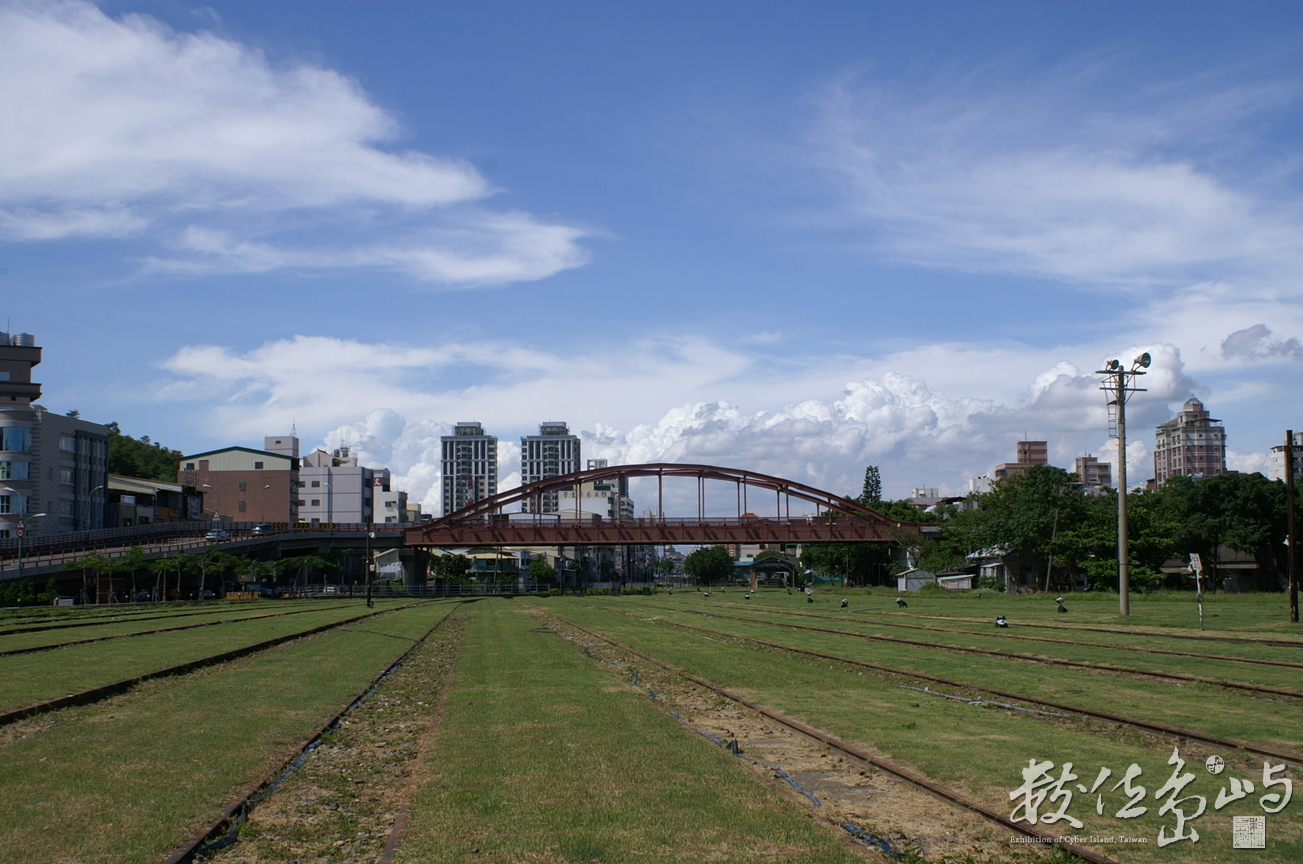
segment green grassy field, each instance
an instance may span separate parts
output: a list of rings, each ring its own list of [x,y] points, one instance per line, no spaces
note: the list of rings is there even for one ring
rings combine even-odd
[[[152,682],[109,702],[65,711],[4,745],[0,774],[0,861],[157,862],[206,822],[212,821],[237,793],[280,762],[325,719],[454,607],[433,604],[407,609],[286,645],[194,675]]]
[[[758,649],[741,639],[727,645],[673,626],[677,622],[986,685],[1269,744],[1303,751],[1303,721],[1298,704],[1264,702],[1216,687],[1163,682],[875,642],[694,615],[681,611],[744,598],[731,591],[708,598],[679,591],[672,597],[569,598],[540,603],[571,620],[867,748],[921,769],[926,775],[965,790],[993,808],[1010,812],[1007,794],[1021,784],[1019,769],[1031,759],[1073,763],[1089,785],[1099,767],[1112,767],[1116,778],[1133,761],[1142,767],[1151,794],[1173,771],[1166,764],[1175,742],[1093,724],[974,706],[908,690],[908,679],[885,679],[826,661]],[[1241,861],[1243,853],[1230,848],[1230,815],[1263,815],[1259,808],[1233,805],[1213,813],[1214,797],[1226,780],[1209,776],[1201,765],[1213,749],[1185,744],[1180,748],[1195,774],[1195,793],[1208,796],[1208,811],[1201,819],[1205,841],[1155,848],[1160,820],[1154,807],[1140,819],[1123,821],[1095,814],[1092,801],[1082,808],[1083,833],[1127,832],[1150,838],[1146,846],[1099,845],[1126,861]],[[1299,820],[1293,806],[1269,818],[1273,828],[1268,849],[1253,860],[1290,861],[1303,859]],[[917,601],[911,596],[909,614],[974,616],[974,608],[986,608],[987,598],[968,604],[946,599]],[[1260,781],[1263,760],[1218,750],[1238,777]],[[783,592],[756,597],[772,609],[805,612],[820,607]],[[1274,678],[1276,670],[1263,677],[1248,666],[1242,679]],[[841,607],[828,602],[823,612],[841,617]],[[1065,656],[1067,646],[1055,646],[1054,656]],[[1146,621],[1161,617],[1141,608]],[[841,620],[829,623],[838,628],[854,628]],[[759,617],[777,621],[782,611]],[[793,623],[810,623],[812,619],[791,617]],[[1054,623],[1053,603],[1045,619]]]
[[[927,776],[1008,816],[1029,762],[1050,762],[1053,779],[1071,762],[1069,815],[1083,823],[1043,825],[1125,863],[1303,861],[1303,801],[1266,814],[1261,804],[1264,760],[1241,751],[1149,733],[1077,715],[1057,716],[943,698],[939,693],[989,699],[989,694],[928,683],[909,674],[921,673],[1215,734],[1303,754],[1303,700],[1195,683],[955,651],[969,647],[1303,689],[1303,670],[1181,654],[1303,662],[1303,631],[1286,621],[1283,597],[1254,595],[1209,597],[1203,632],[1188,597],[1134,597],[1130,619],[1117,616],[1116,598],[1072,596],[1065,616],[1043,597],[910,595],[907,610],[881,591],[817,592],[814,603],[780,590],[728,591],[484,601],[377,606],[386,614],[188,675],[147,683],[121,697],[0,727],[0,862],[159,862],[239,794],[292,754],[306,735],[447,614],[444,641],[426,646],[281,789],[219,861],[238,863],[378,861],[399,806],[410,798],[411,817],[396,843],[396,862],[876,861],[834,824],[845,817],[891,840],[913,862],[1033,860],[1045,851],[1009,844],[1006,830],[897,784],[795,735],[789,741],[760,716],[568,627],[573,622]],[[205,610],[173,621],[230,623],[0,658],[0,705],[25,703],[366,612],[357,600],[311,606],[301,614],[258,620],[233,619],[300,608],[291,604]],[[1190,778],[1178,806],[1193,814],[1200,795],[1207,809],[1189,823],[1201,836],[1159,847],[1158,836],[1178,823],[1157,793],[1172,775],[1175,747]],[[97,627],[0,636],[0,650],[54,632],[56,641],[171,626],[130,617]],[[1265,816],[1267,849],[1232,849],[1232,818]],[[1132,763],[1140,767],[1144,815],[1118,818],[1127,796],[1114,786]],[[740,759],[668,716],[671,708],[700,730],[744,744]],[[1253,782],[1253,794],[1218,808],[1215,801],[1231,777]],[[771,770],[784,766],[825,803],[817,809]],[[877,664],[893,674],[763,645],[759,641]],[[459,657],[443,716],[434,728],[434,707],[453,656]],[[1204,768],[1210,755],[1225,759],[1219,776]],[[989,622],[1007,614],[1013,626],[997,633]],[[1197,641],[1183,634],[1258,641]],[[1057,643],[1014,640],[1011,635],[1056,639]],[[1303,767],[1290,765],[1283,776],[1298,780]],[[1113,773],[1092,793],[1101,767]]]

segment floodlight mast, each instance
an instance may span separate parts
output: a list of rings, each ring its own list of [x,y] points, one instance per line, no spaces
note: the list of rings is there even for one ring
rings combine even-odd
[[[1119,615],[1129,617],[1129,549],[1127,523],[1127,485],[1125,404],[1131,393],[1144,392],[1144,388],[1138,388],[1128,378],[1148,373],[1140,370],[1149,368],[1152,361],[1151,355],[1146,351],[1134,360],[1129,371],[1116,359],[1107,362],[1104,369],[1096,373],[1107,376],[1100,389],[1112,397],[1107,404],[1116,406],[1119,469],[1118,474],[1118,510],[1117,543],[1119,606]]]

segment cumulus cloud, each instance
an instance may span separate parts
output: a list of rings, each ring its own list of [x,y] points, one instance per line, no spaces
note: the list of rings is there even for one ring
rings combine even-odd
[[[1222,357],[1229,360],[1238,360],[1250,363],[1257,363],[1279,361],[1303,361],[1303,348],[1297,338],[1273,339],[1272,331],[1265,324],[1258,324],[1230,333],[1221,344]]]
[[[1278,272],[1299,260],[1297,209],[1276,204],[1244,182],[1215,174],[1206,153],[1191,156],[1185,146],[1197,139],[1216,152],[1229,148],[1227,129],[1265,106],[1276,106],[1294,97],[1290,88],[1266,86],[1174,97],[1171,89],[1156,103],[1139,94],[1106,109],[1092,107],[1090,87],[1103,73],[1098,70],[1058,70],[1031,84],[990,83],[984,74],[957,75],[935,91],[887,90],[844,80],[825,99],[819,159],[845,183],[847,208],[871,227],[871,243],[881,251],[914,264],[1045,277],[1077,283],[1182,284],[1213,266],[1222,274]]]
[[[330,69],[299,63],[279,67],[255,49],[208,32],[177,33],[143,14],[111,18],[86,1],[0,3],[0,110],[6,118],[0,133],[0,236],[22,241],[72,237],[147,236],[165,247],[147,260],[147,270],[171,272],[256,272],[280,268],[370,267],[402,271],[420,280],[471,285],[539,278],[584,263],[583,229],[517,212],[494,212],[483,203],[494,191],[472,165],[458,159],[386,148],[399,132],[398,124],[352,80]],[[313,241],[300,237],[310,227]]]
[[[614,464],[697,461],[787,477],[841,494],[857,493],[866,464],[881,466],[889,495],[906,496],[914,486],[939,487],[951,495],[967,492],[967,479],[988,473],[996,463],[1013,460],[1016,441],[1025,438],[1049,440],[1052,463],[1071,469],[1073,457],[1089,452],[1116,464],[1114,443],[1107,439],[1106,401],[1093,370],[1061,361],[1032,376],[1022,391],[1000,399],[945,394],[921,379],[893,371],[853,380],[827,394],[814,380],[805,382],[806,398],[749,411],[721,399],[674,404],[663,392],[647,391],[632,366],[650,362],[656,351],[644,351],[629,368],[608,370],[610,390],[635,393],[634,406],[589,404],[587,417],[579,418],[584,394],[567,395],[566,383],[592,373],[587,359],[536,354],[498,357],[499,367],[479,383],[454,392],[418,389],[460,367],[468,356],[496,354],[466,345],[431,348],[374,345],[300,336],[241,355],[215,346],[191,348],[172,358],[167,367],[177,377],[164,399],[225,399],[211,414],[216,428],[241,428],[250,438],[297,423],[300,429],[326,430],[318,441],[329,450],[347,444],[368,465],[391,468],[401,488],[433,514],[440,510],[440,440],[457,420],[478,419],[499,439],[499,472],[504,490],[519,482],[519,447],[516,440],[538,416],[572,420],[571,429],[582,436],[584,458],[606,458]],[[1170,418],[1173,407],[1202,387],[1187,375],[1178,350],[1169,344],[1130,347],[1122,357],[1149,351],[1155,358],[1139,395],[1128,405],[1133,430],[1147,429]],[[1150,475],[1147,438],[1134,432],[1127,451],[1132,481],[1140,483]],[[545,413],[523,409],[514,396],[544,387],[550,409]],[[624,425],[595,418],[605,415],[652,416],[648,422]],[[649,487],[634,487],[640,509],[648,508]],[[703,389],[725,390],[726,382],[705,380]]]
[[[154,397],[171,405],[190,404],[206,429],[247,441],[296,426],[329,450],[347,443],[370,464],[391,468],[413,500],[439,512],[440,441],[456,421],[477,420],[500,439],[501,489],[518,482],[519,435],[533,433],[541,420],[562,420],[583,439],[584,458],[608,458],[612,463],[703,462],[779,475],[842,494],[858,492],[866,464],[880,465],[889,496],[903,497],[916,487],[938,487],[951,494],[966,493],[969,481],[1014,458],[1018,439],[1048,440],[1052,464],[1071,469],[1074,457],[1090,453],[1116,466],[1116,441],[1108,439],[1107,399],[1096,373],[1109,359],[1151,354],[1152,363],[1128,406],[1130,479],[1140,484],[1151,475],[1152,427],[1169,420],[1190,395],[1208,396],[1208,388],[1190,375],[1176,345],[1140,342],[1081,365],[1059,359],[1037,368],[1030,356],[983,346],[937,346],[895,354],[869,363],[851,357],[831,373],[825,358],[810,358],[809,368],[783,377],[757,374],[750,356],[707,341],[669,338],[624,344],[619,352],[592,345],[592,354],[524,349],[512,343],[487,340],[415,346],[297,335],[242,352],[221,346],[190,346],[161,364],[168,378]],[[1001,372],[971,378],[972,366]],[[640,508],[647,509],[646,490],[634,489]],[[974,394],[974,380],[988,388]]]

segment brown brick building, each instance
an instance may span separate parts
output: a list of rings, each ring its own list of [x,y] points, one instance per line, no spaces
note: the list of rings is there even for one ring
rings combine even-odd
[[[181,457],[178,464],[178,483],[193,487],[203,494],[205,516],[234,522],[298,522],[299,474],[298,439],[293,436],[270,436],[265,439],[265,451],[236,446]]]

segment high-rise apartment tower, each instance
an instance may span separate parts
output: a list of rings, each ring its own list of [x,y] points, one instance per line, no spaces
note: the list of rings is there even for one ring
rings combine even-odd
[[[521,484],[525,485],[552,477],[580,471],[580,438],[570,433],[566,424],[562,422],[541,423],[538,435],[525,436],[521,437]],[[523,512],[554,513],[558,511],[558,496],[556,490],[542,494],[536,499],[528,499],[523,502]]]
[[[474,502],[495,495],[497,491],[497,437],[485,434],[482,424],[475,422],[456,423],[453,435],[442,437],[442,482],[443,514],[448,515]]]
[[[1225,432],[1220,420],[1211,418],[1200,400],[1192,397],[1186,401],[1177,417],[1157,427],[1154,457],[1155,483],[1161,487],[1169,478],[1177,476],[1206,477],[1225,473]]]

